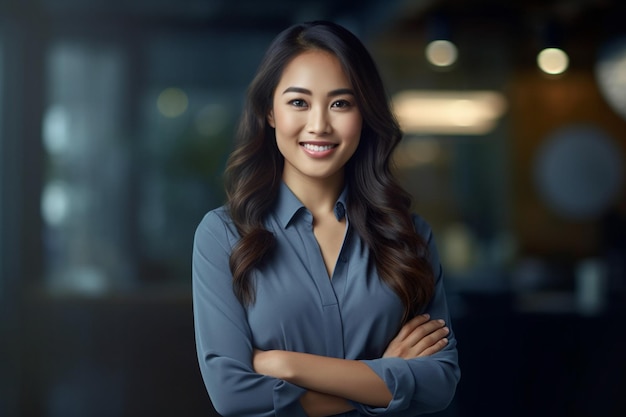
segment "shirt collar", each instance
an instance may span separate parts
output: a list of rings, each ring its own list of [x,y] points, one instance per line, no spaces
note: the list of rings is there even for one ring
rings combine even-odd
[[[287,228],[290,223],[299,211],[306,208],[284,182],[281,182],[276,202],[275,211],[282,227]],[[346,202],[347,198],[347,186],[345,186],[335,204],[334,212],[338,221],[347,216]]]

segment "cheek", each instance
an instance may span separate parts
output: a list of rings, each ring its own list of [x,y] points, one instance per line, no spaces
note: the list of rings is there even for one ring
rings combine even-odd
[[[362,120],[360,117],[356,117],[349,120],[346,120],[342,127],[343,135],[345,139],[357,144],[360,139],[362,128]]]
[[[279,112],[275,114],[275,126],[277,138],[281,137],[290,136],[296,134],[300,131],[302,127],[302,123],[297,115],[281,113]]]

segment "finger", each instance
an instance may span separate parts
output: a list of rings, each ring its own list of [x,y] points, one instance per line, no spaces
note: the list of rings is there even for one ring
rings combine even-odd
[[[433,345],[424,350],[416,356],[420,357],[429,356],[436,353],[440,351],[446,347],[449,341],[447,338],[443,338],[438,341]]]
[[[444,339],[449,334],[449,330],[446,326],[442,328],[437,330],[429,334],[423,338],[417,343],[415,344],[414,349],[415,354],[417,355]]]
[[[421,340],[425,337],[434,332],[444,327],[446,323],[442,320],[431,320],[422,324],[417,327],[405,338],[407,342],[413,345],[417,344]]]
[[[410,320],[406,323],[402,327],[395,339],[404,340],[408,336],[415,331],[415,329],[427,322],[430,318],[430,314],[423,314],[417,316]]]

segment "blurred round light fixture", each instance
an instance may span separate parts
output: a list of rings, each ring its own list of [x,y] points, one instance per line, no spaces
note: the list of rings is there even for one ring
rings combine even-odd
[[[438,67],[447,67],[452,65],[456,62],[458,55],[458,51],[456,45],[447,40],[435,40],[428,44],[425,51],[426,57],[430,63]]]
[[[593,125],[573,124],[562,127],[546,138],[537,153],[533,166],[535,184],[545,203],[557,213],[572,220],[586,220],[599,217],[619,199],[624,180],[624,161],[616,139],[600,128]]]
[[[626,121],[626,36],[611,40],[601,48],[599,54],[595,67],[595,76],[601,92],[603,96],[614,111]]]
[[[171,87],[173,88],[167,88],[160,93],[157,100],[157,107],[160,113],[164,116],[170,118],[178,117],[186,111],[188,106],[188,98],[186,93],[181,89]]]
[[[561,74],[566,71],[569,65],[569,57],[563,50],[556,48],[545,48],[537,55],[537,63],[540,69],[544,72],[551,75],[556,75]]]
[[[199,110],[195,117],[194,123],[197,132],[204,136],[208,136],[217,135],[221,130],[225,128],[228,122],[228,113],[224,106],[215,103],[211,103]]]

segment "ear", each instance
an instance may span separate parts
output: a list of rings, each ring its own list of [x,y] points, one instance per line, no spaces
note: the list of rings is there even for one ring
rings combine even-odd
[[[275,128],[275,125],[273,109],[272,111],[271,109],[267,117],[267,121],[269,125],[273,128]]]

